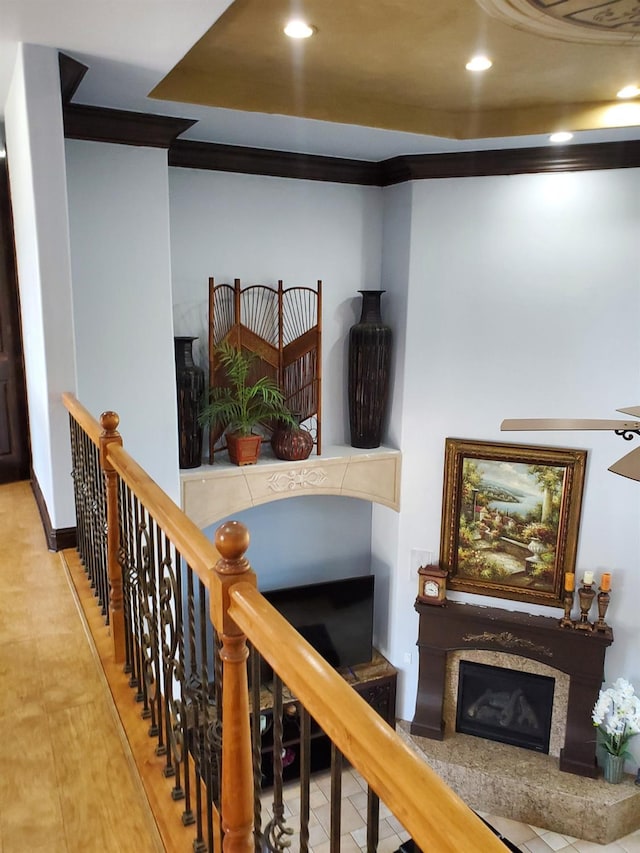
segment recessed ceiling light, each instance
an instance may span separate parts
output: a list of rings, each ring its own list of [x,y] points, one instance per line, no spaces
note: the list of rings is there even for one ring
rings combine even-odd
[[[466,63],[466,69],[470,71],[483,71],[489,69],[492,65],[492,61],[488,57],[481,55],[473,57],[470,61]]]
[[[621,99],[627,99],[634,98],[640,95],[640,87],[634,84],[632,84],[624,87],[617,92],[617,97]]]
[[[299,19],[293,19],[287,23],[284,29],[284,32],[289,38],[302,39],[308,38],[314,34],[315,29],[304,21]]]
[[[550,135],[549,141],[553,143],[560,143],[570,141],[573,137],[573,133],[564,131],[560,131],[562,132],[557,132]]]

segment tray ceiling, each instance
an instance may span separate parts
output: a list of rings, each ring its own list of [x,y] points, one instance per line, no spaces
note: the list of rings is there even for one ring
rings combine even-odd
[[[295,116],[459,139],[495,137],[640,125],[640,98],[628,103],[616,100],[616,92],[625,85],[640,82],[640,8],[635,0],[588,3],[583,0],[420,0],[300,0],[296,11],[318,30],[313,37],[304,41],[289,41],[282,31],[291,11],[291,0],[236,0],[151,92],[153,98],[254,112]],[[476,75],[464,69],[469,57],[479,53],[487,54],[495,63],[489,71]]]

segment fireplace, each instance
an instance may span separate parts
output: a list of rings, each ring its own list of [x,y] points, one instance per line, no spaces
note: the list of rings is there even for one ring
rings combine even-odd
[[[466,654],[482,651],[503,653],[514,660],[511,670],[523,669],[517,665],[518,657],[544,665],[546,675],[552,675],[554,670],[569,682],[559,761],[559,769],[579,775],[595,777],[597,773],[591,712],[603,680],[605,651],[613,640],[612,632],[579,631],[559,627],[559,619],[543,616],[534,616],[519,612],[452,602],[443,607],[435,607],[417,602],[415,606],[420,616],[419,645],[419,675],[415,714],[411,727],[411,733],[439,740],[445,738],[444,703],[448,659],[461,651]],[[447,725],[447,735],[453,734],[452,727]]]
[[[456,731],[545,753],[549,753],[549,747],[555,680],[549,677],[462,660],[459,669],[458,694],[456,709]]]

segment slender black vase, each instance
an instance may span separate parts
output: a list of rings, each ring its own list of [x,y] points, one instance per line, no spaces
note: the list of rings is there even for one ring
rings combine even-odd
[[[179,443],[179,465],[181,469],[199,467],[202,463],[202,445],[203,431],[198,419],[204,392],[204,371],[193,362],[192,346],[197,337],[174,337],[176,376]]]
[[[390,327],[384,324],[381,318],[380,306],[381,290],[362,290],[362,310],[359,322],[351,327],[349,337],[349,356],[348,391],[351,445],[358,448],[374,448],[380,446],[389,392],[392,334]]]

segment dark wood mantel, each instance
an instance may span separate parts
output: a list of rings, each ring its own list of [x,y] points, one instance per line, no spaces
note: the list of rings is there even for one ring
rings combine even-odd
[[[444,738],[443,708],[447,654],[462,649],[499,651],[530,658],[566,673],[570,677],[565,742],[560,754],[560,769],[583,776],[596,777],[595,739],[591,716],[603,680],[605,652],[614,639],[611,630],[604,633],[561,628],[557,618],[531,615],[519,612],[452,602],[442,608],[416,602],[415,607],[420,616],[419,639],[419,677],[415,716],[411,726],[412,733],[440,740]]]

